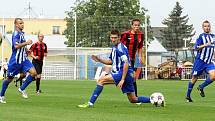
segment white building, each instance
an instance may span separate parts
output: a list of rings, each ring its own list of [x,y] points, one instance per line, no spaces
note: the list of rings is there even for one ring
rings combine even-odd
[[[166,53],[167,51],[155,37],[154,40],[150,43],[148,47],[148,52],[147,50],[148,54],[148,64],[155,67],[159,67],[157,66],[162,63],[162,53]]]

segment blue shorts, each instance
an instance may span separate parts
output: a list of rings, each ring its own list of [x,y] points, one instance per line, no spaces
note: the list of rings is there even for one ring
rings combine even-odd
[[[125,81],[121,89],[123,93],[130,93],[134,92],[134,87],[133,83],[134,81],[134,77],[133,70],[131,69],[129,69],[126,76]],[[117,73],[111,73],[112,76],[114,80],[116,87],[121,80],[122,76],[122,71],[121,71]]]
[[[32,63],[27,59],[28,60],[26,60],[20,64],[18,64],[14,61],[8,64],[8,77],[13,77],[19,73],[23,72],[24,73],[25,73],[30,70],[30,69],[34,67]]]
[[[214,62],[211,62],[208,64],[203,61],[199,59],[196,59],[193,66],[192,73],[193,76],[197,76],[201,75],[204,71],[207,73],[211,70],[215,70],[215,67]]]

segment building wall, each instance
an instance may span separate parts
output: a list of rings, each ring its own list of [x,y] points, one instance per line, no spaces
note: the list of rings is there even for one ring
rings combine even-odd
[[[2,53],[3,55],[3,58],[8,58],[8,61],[11,55],[12,50],[11,47],[10,43],[5,39],[1,42],[3,43],[0,45],[1,50],[0,48],[0,60],[2,60]],[[3,48],[3,53],[2,52],[2,46]]]
[[[66,28],[66,21],[63,19],[35,19],[31,18],[33,19],[23,19],[24,21],[24,30],[22,30],[28,34],[38,34],[38,32],[42,33],[46,35],[50,35],[53,34],[53,26],[59,26],[59,34],[62,34]],[[10,33],[13,32],[14,28],[14,18],[6,18],[4,19],[5,27],[5,31],[6,33]],[[0,26],[4,25],[3,24],[3,21],[1,17],[0,19]]]
[[[159,53],[149,53],[148,56],[148,64],[155,67],[159,67],[157,66],[162,63],[161,58],[161,54]]]

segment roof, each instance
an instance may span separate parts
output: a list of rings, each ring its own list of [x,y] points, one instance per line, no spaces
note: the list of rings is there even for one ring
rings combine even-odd
[[[45,42],[47,44],[48,48],[68,48],[66,47],[68,46],[63,43],[68,40],[67,39],[64,35],[45,35],[44,37],[44,41],[42,42]],[[37,42],[38,38],[37,39],[37,35],[25,35],[25,39],[27,40],[30,39],[34,42],[33,43]],[[6,36],[10,43],[12,42],[12,34],[10,34],[6,35]]]
[[[154,40],[149,43],[151,44],[149,44],[147,52],[156,53],[162,53],[167,52],[167,51],[159,41],[155,38],[154,39]]]
[[[160,31],[162,31],[167,27],[152,27],[153,35],[154,37],[158,38],[162,38],[162,32]]]

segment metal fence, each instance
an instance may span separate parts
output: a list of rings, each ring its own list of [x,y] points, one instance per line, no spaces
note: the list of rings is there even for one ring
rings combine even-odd
[[[69,62],[57,61],[59,62],[53,61],[55,62],[50,61],[46,61],[43,68],[42,78],[45,80],[74,80],[74,67],[75,67],[73,62]],[[147,69],[148,79],[169,79],[186,80],[190,80],[192,77],[192,67],[185,67],[181,68],[180,74],[175,68],[167,68],[164,70],[159,70],[158,68],[152,67],[148,67]],[[90,55],[86,55],[82,56],[80,55],[78,60],[77,73],[77,78],[75,79],[86,79],[93,80],[94,78],[98,67],[101,67],[105,65],[95,62],[94,62],[90,59]],[[145,67],[139,67],[143,69],[142,70],[139,76],[139,79],[145,80]],[[205,79],[206,79],[207,75],[206,73],[203,73],[198,79],[202,80]],[[100,55],[102,56],[107,57],[107,55]]]
[[[43,69],[42,78],[46,80],[73,80],[75,79],[74,76],[76,76],[76,79],[91,79],[89,80],[94,79],[95,74],[97,67],[102,66],[103,66],[103,64],[96,62],[94,62],[91,58],[91,56],[92,54],[101,56],[104,58],[108,58],[109,55],[111,51],[111,48],[77,48],[77,53],[76,57],[77,61],[77,65],[75,67],[75,57],[74,48],[66,48],[64,49],[53,49],[49,50],[48,56],[49,57],[45,58]],[[76,74],[73,73],[76,71]]]

